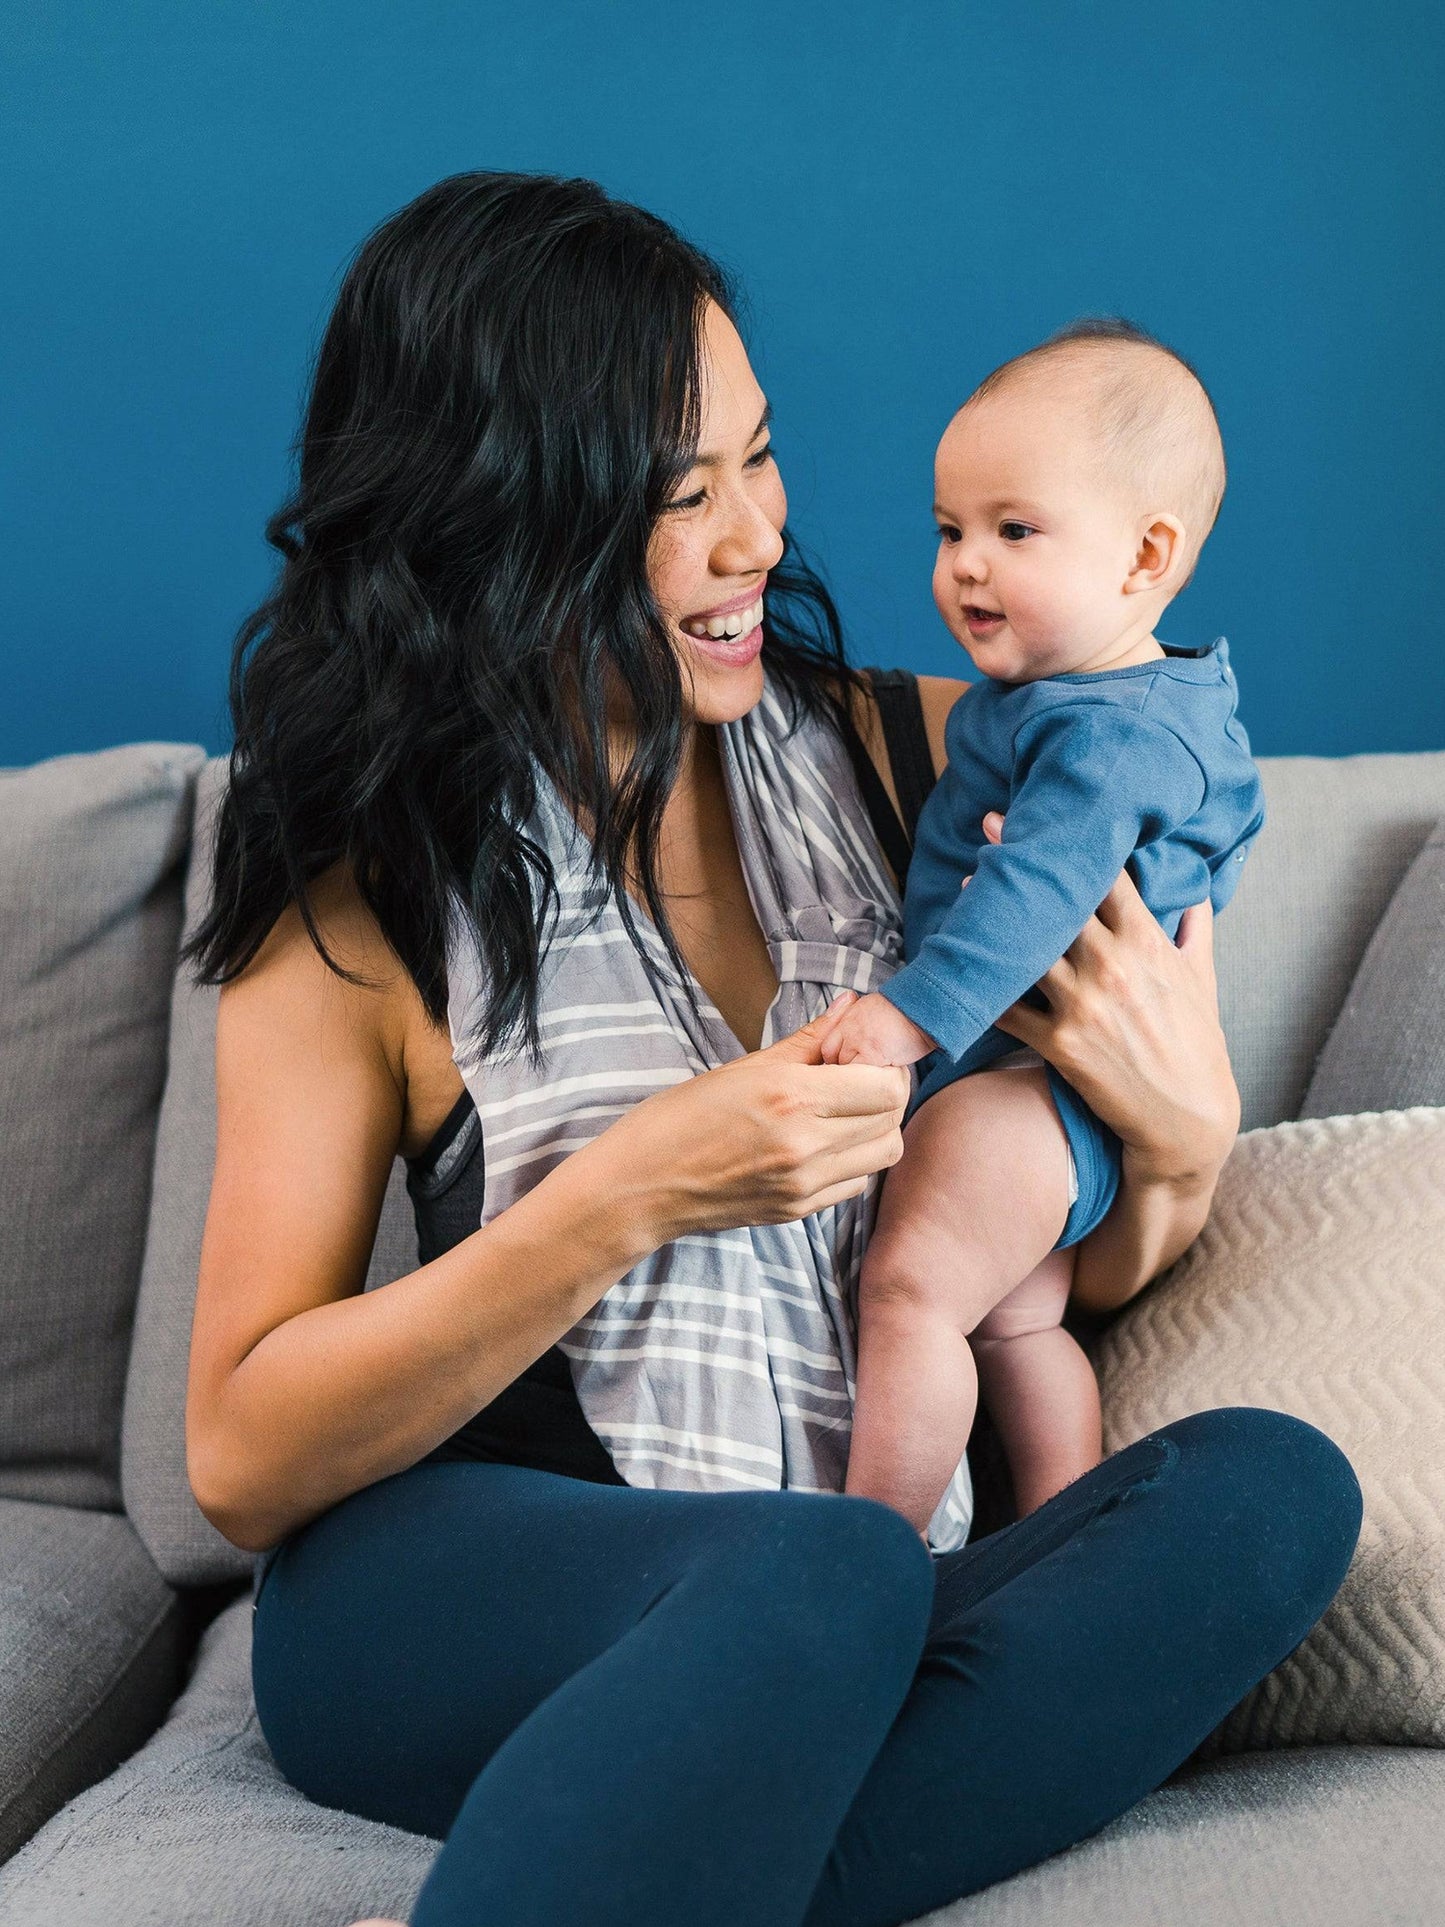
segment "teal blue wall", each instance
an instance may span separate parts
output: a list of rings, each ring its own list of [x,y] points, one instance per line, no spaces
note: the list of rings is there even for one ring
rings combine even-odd
[[[308,357],[347,253],[376,221],[440,175],[474,165],[584,173],[672,218],[741,273],[752,299],[757,362],[775,405],[795,524],[835,583],[859,658],[957,674],[966,666],[929,598],[931,450],[949,412],[990,366],[1084,310],[1124,311],[1193,358],[1216,396],[1232,473],[1225,508],[1194,582],[1160,627],[1176,643],[1229,634],[1256,748],[1324,753],[1445,746],[1439,591],[1445,552],[1442,458],[1442,15],[1434,0],[1346,8],[1335,0],[1015,0],[712,0],[525,0],[468,6],[433,0],[43,2],[9,20],[0,121],[5,296],[0,304],[5,538],[0,764],[148,736],[229,744],[223,694],[230,636],[269,579],[262,521],[282,494]]]

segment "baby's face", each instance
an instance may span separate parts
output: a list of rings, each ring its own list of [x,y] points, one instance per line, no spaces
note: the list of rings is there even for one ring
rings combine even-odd
[[[940,535],[933,576],[934,599],[951,632],[984,674],[1005,681],[1024,681],[1081,670],[1103,656],[1146,615],[1139,598],[1122,587],[1135,561],[1140,518],[1118,494],[1101,485],[1098,464],[1082,424],[1073,420],[1057,392],[1041,384],[990,396],[961,410],[946,430],[935,457],[935,513]]]

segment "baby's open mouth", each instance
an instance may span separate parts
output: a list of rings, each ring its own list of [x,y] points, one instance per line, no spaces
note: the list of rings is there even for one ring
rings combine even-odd
[[[1003,619],[1001,612],[981,608],[975,605],[966,605],[964,613],[967,620],[972,623],[985,624]]]

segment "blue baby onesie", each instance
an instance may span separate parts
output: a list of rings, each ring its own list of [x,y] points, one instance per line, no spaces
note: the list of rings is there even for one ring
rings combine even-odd
[[[1070,946],[1127,863],[1145,902],[1171,937],[1185,908],[1208,896],[1217,912],[1229,901],[1264,814],[1261,786],[1237,712],[1237,689],[1224,636],[1201,650],[1167,649],[1164,659],[1111,671],[1062,675],[1019,685],[984,678],[953,706],[946,725],[947,766],[921,810],[904,899],[904,966],[881,991],[941,1046],[925,1063],[913,1108],[955,1079],[984,1068],[1020,1045],[992,1026]],[[1059,1245],[1076,1244],[1106,1213],[1118,1189],[1119,1142],[1052,1069],[1050,1079],[1081,1186]],[[1006,812],[1004,841],[995,847],[984,838],[980,820],[992,810]]]

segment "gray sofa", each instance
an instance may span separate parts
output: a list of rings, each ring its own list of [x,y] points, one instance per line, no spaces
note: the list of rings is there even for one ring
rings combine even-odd
[[[208,1527],[185,1485],[182,1419],[192,1294],[214,1145],[213,996],[175,978],[176,944],[201,903],[208,829],[224,766],[195,745],[142,744],[0,772],[0,1536],[0,1916],[2,1927],[336,1927],[366,1913],[406,1916],[437,1843],[311,1804],[281,1779],[258,1728],[249,1688],[250,1560]],[[1326,1747],[1200,1759],[1093,1841],[933,1917],[954,1927],[1344,1926],[1445,1920],[1445,1753],[1405,1747]],[[1398,885],[1445,811],[1444,754],[1265,761],[1271,821],[1219,932],[1223,1004],[1249,1127],[1298,1115],[1319,1054]],[[378,1289],[417,1261],[400,1166],[389,1191],[368,1284]],[[1382,1108],[1362,1074],[1333,1065],[1335,1109]]]

